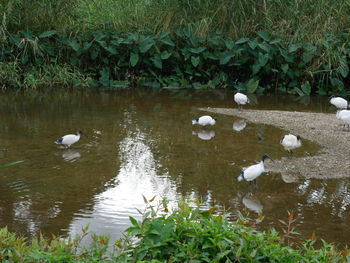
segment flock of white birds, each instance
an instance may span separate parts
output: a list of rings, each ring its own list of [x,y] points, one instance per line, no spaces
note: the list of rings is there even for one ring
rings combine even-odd
[[[261,161],[255,164],[245,168],[243,168],[241,172],[237,178],[238,182],[243,180],[251,182],[256,180],[256,178],[260,176],[265,170],[264,162],[267,158],[273,161],[266,153],[262,157]],[[280,143],[288,153],[292,154],[293,150],[301,146],[301,138],[299,135],[287,134],[281,138]],[[217,119],[207,115],[192,120],[192,125],[197,124],[203,126],[212,126],[216,124]],[[238,110],[242,110],[244,105],[249,104],[249,99],[244,93],[237,92],[234,96],[234,100],[238,106]],[[350,113],[349,116],[350,117]]]
[[[265,171],[264,162],[266,159],[270,159],[273,161],[266,153],[262,157],[261,161],[256,164],[250,166],[243,169],[237,179],[240,181],[244,180],[247,181],[254,181]],[[333,105],[338,109],[336,115],[336,117],[349,127],[350,127],[350,110],[346,110],[349,106],[348,101],[343,98],[339,97],[331,97],[330,102]],[[292,154],[293,150],[301,146],[301,138],[299,135],[287,134],[281,138],[280,143],[288,153]],[[66,148],[68,148],[72,145],[80,140],[80,136],[83,132],[79,129],[76,134],[69,134],[62,137],[56,140],[55,143],[62,145]],[[204,127],[209,125],[212,126],[216,124],[217,119],[207,115],[192,120],[193,125],[197,124]],[[238,106],[238,110],[242,110],[243,106],[249,103],[248,97],[244,94],[237,92],[234,96],[234,100]]]

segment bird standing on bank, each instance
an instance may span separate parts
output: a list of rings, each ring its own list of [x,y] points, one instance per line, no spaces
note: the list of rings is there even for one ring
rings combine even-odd
[[[60,138],[55,141],[56,144],[60,144],[68,148],[73,144],[79,141],[80,137],[80,136],[83,132],[80,130],[78,130],[76,134],[69,134],[64,136]]]
[[[289,134],[285,135],[281,138],[280,143],[284,148],[284,149],[290,153],[293,153],[293,150],[301,146],[301,137],[298,135],[296,136],[292,134]]]
[[[344,124],[344,129],[345,127],[345,125],[350,126],[350,110],[338,110],[336,114],[337,119],[341,120]]]
[[[339,109],[347,109],[349,105],[348,101],[343,98],[339,97],[334,97],[332,96],[330,100],[330,103]]]
[[[273,161],[267,154],[265,154],[262,156],[262,160],[258,163],[254,165],[252,165],[243,170],[237,178],[238,181],[246,180],[247,181],[254,181],[258,177],[264,172],[265,172],[264,161],[267,159],[269,159]]]
[[[211,126],[215,125],[217,119],[215,118],[210,117],[212,116],[204,115],[206,116],[202,116],[196,119],[193,119],[192,122],[193,125],[197,124],[203,126],[211,125]]]
[[[238,92],[234,95],[234,101],[238,104],[238,108],[239,110],[242,109],[242,106],[247,104],[248,102],[249,104],[249,100],[248,98],[245,94]]]

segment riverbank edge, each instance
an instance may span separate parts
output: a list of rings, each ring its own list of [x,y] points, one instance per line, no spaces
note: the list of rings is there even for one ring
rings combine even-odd
[[[245,109],[240,111],[236,109],[228,108],[211,108],[199,108],[199,110],[217,114],[221,114],[245,119],[249,122],[261,124],[272,125],[284,129],[288,133],[299,135],[303,138],[310,140],[320,145],[322,149],[317,155],[313,156],[297,158],[283,158],[272,163],[268,163],[267,169],[272,172],[280,173],[287,181],[292,182],[296,180],[300,176],[308,178],[328,179],[350,177],[350,173],[348,169],[350,166],[350,159],[343,157],[350,154],[349,142],[350,138],[350,132],[342,128],[340,121],[336,119],[335,114],[307,112],[264,110],[257,110]]]

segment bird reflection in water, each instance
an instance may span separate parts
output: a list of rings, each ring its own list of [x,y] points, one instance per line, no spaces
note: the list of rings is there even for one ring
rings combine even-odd
[[[79,152],[72,150],[68,150],[62,154],[62,158],[66,161],[69,162],[73,162],[77,160],[77,159],[81,157],[81,154]]]
[[[194,131],[192,131],[192,135],[197,135],[198,137],[199,138],[203,140],[210,140],[215,137],[215,131],[213,130],[202,130],[198,132]]]
[[[242,131],[244,128],[245,130],[245,128],[247,124],[246,120],[242,119],[240,120],[238,120],[233,123],[233,130],[237,131],[238,132]]]
[[[245,207],[250,210],[259,214],[262,212],[263,208],[263,206],[260,201],[252,192],[248,193],[242,198],[242,202]]]

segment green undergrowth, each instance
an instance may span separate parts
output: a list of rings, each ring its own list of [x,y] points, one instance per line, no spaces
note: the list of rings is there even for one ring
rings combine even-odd
[[[92,235],[92,241],[89,247],[81,247],[81,241],[89,233],[84,228],[82,236],[71,239],[62,239],[53,236],[50,240],[41,237],[28,240],[11,233],[5,228],[0,230],[0,254],[1,262],[147,262],[275,262],[349,262],[350,258],[345,251],[338,250],[332,245],[325,242],[318,248],[313,248],[314,241],[308,240],[293,248],[283,244],[283,239],[280,234],[273,229],[263,232],[258,231],[245,225],[244,221],[230,222],[222,215],[216,214],[214,209],[203,210],[198,207],[191,207],[187,202],[180,202],[177,208],[170,213],[167,208],[167,203],[164,199],[162,206],[154,207],[147,200],[148,208],[140,221],[130,217],[132,226],[127,229],[123,238],[111,244],[108,237]]]
[[[133,86],[176,89],[183,88],[207,89],[218,88],[233,88],[252,93],[277,92],[303,95],[318,94],[323,95],[330,93],[347,94],[350,80],[349,75],[350,34],[345,32],[337,35],[328,35],[320,45],[304,44],[300,43],[288,44],[264,31],[256,32],[255,37],[247,38],[233,39],[221,33],[216,33],[206,37],[196,36],[190,27],[182,27],[172,31],[167,30],[158,34],[148,33],[124,33],[114,30],[101,30],[89,33],[66,36],[54,30],[37,34],[30,31],[20,32],[16,35],[6,34],[0,43],[0,84],[4,87],[36,88],[47,85],[80,86],[88,86],[111,89]]]

